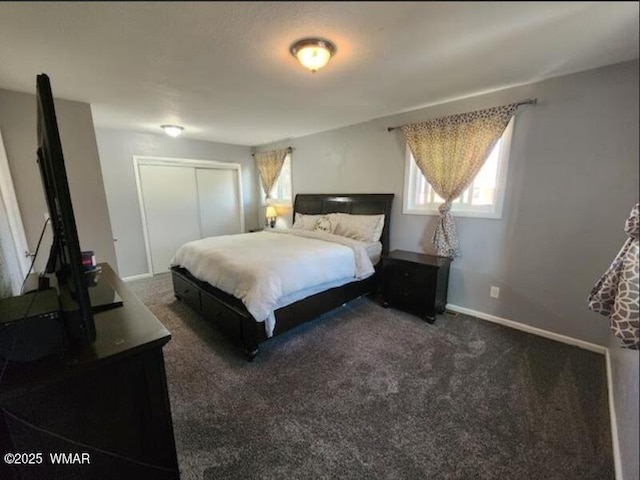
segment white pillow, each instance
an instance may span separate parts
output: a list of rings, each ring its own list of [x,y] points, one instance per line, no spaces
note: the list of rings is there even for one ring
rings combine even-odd
[[[354,215],[342,213],[334,213],[328,215],[334,228],[332,233],[368,243],[380,241],[384,225],[385,214],[375,215]]]
[[[317,215],[311,215],[296,213],[295,216],[295,220],[292,229],[305,230],[311,231],[315,229],[316,224],[318,220],[324,216],[323,214]]]

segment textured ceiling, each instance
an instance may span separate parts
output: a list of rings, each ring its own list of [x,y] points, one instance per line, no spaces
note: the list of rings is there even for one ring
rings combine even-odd
[[[0,3],[0,89],[34,92],[36,73],[49,73],[56,97],[91,102],[96,126],[160,133],[159,124],[175,123],[186,126],[185,137],[248,145],[255,145],[326,130],[451,99],[638,58],[638,3],[548,2],[297,2],[23,3]],[[301,67],[287,50],[293,41],[312,34],[325,37],[336,43],[338,52],[326,68],[313,75]]]

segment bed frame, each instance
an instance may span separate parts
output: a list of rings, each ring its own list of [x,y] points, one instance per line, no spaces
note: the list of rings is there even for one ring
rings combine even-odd
[[[179,267],[171,268],[175,296],[189,305],[206,318],[211,321],[243,348],[250,361],[254,359],[258,352],[258,345],[267,339],[264,324],[255,320],[240,300],[192,276],[186,269]],[[359,214],[385,214],[385,223],[381,238],[383,255],[389,252],[390,221],[391,205],[395,194],[299,194],[295,196],[294,209],[294,220],[297,213],[304,214],[344,213]],[[276,322],[274,336],[278,335],[365,294],[374,292],[377,287],[379,273],[377,267],[375,274],[368,278],[324,291],[279,309],[275,311]]]

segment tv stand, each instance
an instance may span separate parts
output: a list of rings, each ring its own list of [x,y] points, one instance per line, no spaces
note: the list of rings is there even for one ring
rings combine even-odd
[[[127,287],[107,264],[102,264],[102,281],[108,282],[123,300],[123,306],[93,314],[98,338],[93,344],[70,349],[62,356],[54,356],[30,363],[9,363],[0,384],[0,479],[135,479],[148,478],[172,480],[179,477],[162,348],[170,339],[170,333]],[[8,465],[2,460],[7,452],[20,453],[42,453],[41,464]],[[50,453],[77,453],[78,463],[52,465]],[[0,372],[5,363],[0,360]]]

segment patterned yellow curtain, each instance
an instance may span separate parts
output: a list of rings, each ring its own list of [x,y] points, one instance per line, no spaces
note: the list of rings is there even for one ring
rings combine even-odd
[[[271,198],[271,192],[280,174],[286,155],[291,151],[290,147],[286,149],[283,149],[265,152],[255,153],[254,157],[259,174],[262,186],[265,193],[265,199],[268,200]]]
[[[451,257],[459,255],[459,243],[454,220],[450,212],[452,202],[469,186],[483,165],[517,109],[517,103],[513,104],[406,125],[401,128],[417,165],[436,193],[446,201],[439,207],[440,217],[432,240],[438,255]]]

